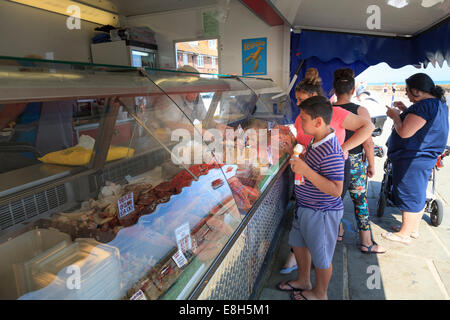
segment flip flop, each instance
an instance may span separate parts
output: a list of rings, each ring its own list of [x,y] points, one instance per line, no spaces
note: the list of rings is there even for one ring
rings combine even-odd
[[[409,237],[401,237],[397,235],[390,232],[387,232],[382,234],[382,237],[388,240],[395,242],[399,242],[407,245],[410,244],[411,240],[411,238]]]
[[[379,245],[374,241],[372,240],[373,245],[367,246],[362,244],[360,245],[368,249],[366,250],[368,251],[360,250],[360,251],[365,254],[383,254],[387,251],[380,252],[376,251],[372,251],[372,247],[375,245]]]
[[[419,238],[419,234],[418,232],[415,232],[411,233],[410,237],[414,239],[418,239]],[[393,226],[391,227],[393,231],[399,232],[400,231],[400,227],[396,226]]]
[[[293,271],[298,269],[298,266],[296,265],[293,266],[288,268],[282,268],[280,271],[281,274],[288,274],[292,272]]]
[[[308,299],[300,292],[302,291],[297,291],[297,293],[304,299],[298,299],[295,294],[296,293],[291,293],[290,295],[290,299],[293,300],[301,301],[305,300],[307,301]]]
[[[290,283],[290,281],[283,281],[279,283],[278,283],[276,287],[278,290],[283,291],[289,291],[287,292],[293,291],[300,292],[304,290],[305,289],[297,288],[293,287]],[[286,285],[290,287],[292,289],[285,289],[281,288],[282,285]]]

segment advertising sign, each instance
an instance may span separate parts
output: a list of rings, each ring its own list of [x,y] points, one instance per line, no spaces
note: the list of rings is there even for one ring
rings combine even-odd
[[[267,38],[257,38],[255,39],[246,39],[242,40],[242,64],[243,68],[242,75],[246,76],[257,75],[267,75]]]

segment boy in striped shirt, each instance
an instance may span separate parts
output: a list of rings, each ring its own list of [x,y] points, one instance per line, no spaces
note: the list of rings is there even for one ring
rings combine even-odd
[[[292,293],[291,298],[297,300],[327,299],[327,291],[332,272],[332,267],[331,263],[335,248],[340,221],[343,215],[343,204],[340,196],[342,192],[344,176],[344,154],[334,133],[334,129],[329,126],[332,115],[332,106],[325,97],[315,96],[305,100],[300,106],[303,132],[314,137],[308,146],[303,160],[297,157],[291,159],[292,170],[304,177],[305,181],[303,185],[295,186],[295,191],[298,208],[295,215],[289,237],[289,243],[293,248],[298,267],[298,279],[290,281],[290,285],[303,290],[296,290]],[[310,280],[310,273],[311,259],[314,265],[316,277],[316,282],[313,289]]]

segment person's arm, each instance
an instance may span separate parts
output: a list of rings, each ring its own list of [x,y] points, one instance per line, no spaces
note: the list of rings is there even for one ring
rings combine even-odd
[[[298,157],[294,157],[290,159],[290,163],[294,172],[301,175],[305,177],[318,189],[322,192],[327,194],[333,197],[339,197],[342,193],[343,185],[343,181],[330,180],[316,172],[307,165],[306,162]]]
[[[411,113],[410,112],[402,122],[399,111],[396,110],[387,106],[387,116],[391,118],[394,123],[394,127],[397,133],[400,137],[405,139],[411,137],[426,124],[426,120],[418,115]]]
[[[351,138],[344,142],[345,143],[341,146],[344,153],[346,153],[350,150],[364,143],[371,135],[375,127],[370,120],[367,120],[359,116],[352,113],[349,113],[346,117],[342,125],[346,129],[354,132]]]
[[[6,104],[0,113],[0,130],[6,127],[10,122],[15,120],[24,110],[25,109],[27,104],[25,103],[19,103],[15,104]]]
[[[362,145],[366,155],[366,157],[368,161],[367,174],[369,178],[372,178],[375,174],[374,152],[374,145],[372,137],[370,136]],[[366,108],[362,106],[361,105],[358,109],[358,115],[369,121],[371,120],[370,115]]]

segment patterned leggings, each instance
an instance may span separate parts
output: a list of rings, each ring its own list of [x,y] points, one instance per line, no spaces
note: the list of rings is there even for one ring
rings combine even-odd
[[[370,230],[369,211],[367,199],[367,185],[366,166],[366,162],[362,158],[364,153],[358,153],[360,154],[349,155],[351,165],[350,168],[350,183],[348,189],[349,192],[354,205],[355,216],[359,231],[365,231]]]

